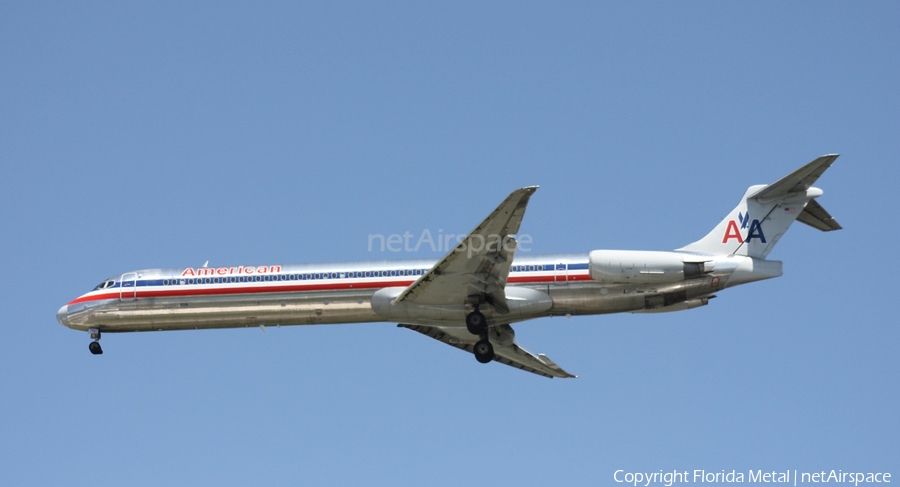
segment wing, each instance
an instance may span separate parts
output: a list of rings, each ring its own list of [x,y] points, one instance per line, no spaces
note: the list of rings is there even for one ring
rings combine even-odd
[[[504,291],[516,245],[513,235],[517,234],[530,197],[536,191],[537,185],[515,190],[480,224],[430,270],[407,288],[394,300],[394,304],[404,301],[434,305],[459,304],[469,303],[475,305],[486,303],[492,305],[497,312],[504,314],[509,312]]]
[[[510,325],[495,326],[489,329],[490,341],[494,348],[495,355],[494,360],[519,369],[549,378],[573,378],[578,377],[565,371],[545,355],[541,354],[535,355],[516,344],[514,331]],[[409,324],[399,324],[398,327],[407,328],[418,332],[442,342],[468,352],[472,354],[474,345],[480,338],[468,333],[465,328],[457,327],[440,327]]]

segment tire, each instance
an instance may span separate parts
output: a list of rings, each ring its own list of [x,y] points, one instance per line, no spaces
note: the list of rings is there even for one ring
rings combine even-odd
[[[487,328],[486,318],[480,311],[474,311],[466,316],[466,325],[468,332],[479,337],[486,332]]]
[[[473,352],[475,356],[477,361],[484,364],[491,362],[494,358],[494,352],[492,344],[487,340],[480,340],[475,344],[473,348]]]

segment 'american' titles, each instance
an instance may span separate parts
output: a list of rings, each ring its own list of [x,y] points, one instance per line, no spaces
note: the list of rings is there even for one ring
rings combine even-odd
[[[211,276],[218,275],[232,275],[263,274],[278,273],[282,270],[280,265],[275,265],[271,266],[250,266],[207,268],[199,268],[195,270],[194,268],[187,268],[182,272],[181,277]]]

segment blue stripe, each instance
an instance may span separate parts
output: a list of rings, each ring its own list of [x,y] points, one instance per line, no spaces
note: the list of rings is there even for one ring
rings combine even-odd
[[[282,282],[315,281],[341,279],[340,274],[344,274],[345,278],[375,278],[404,277],[417,278],[421,275],[390,275],[390,271],[368,271],[374,274],[384,274],[365,276],[365,272],[349,271],[332,271],[328,273],[305,272],[301,273],[262,274],[254,275],[230,276],[180,277],[176,278],[138,280],[135,284],[139,287],[147,287],[179,285],[216,284],[215,279],[219,280],[219,284],[232,283],[230,278],[235,277],[234,283],[251,282]],[[522,272],[563,271],[565,266],[568,270],[589,270],[589,263],[578,263],[576,264],[540,264],[518,265],[513,266],[511,272]],[[119,281],[108,289],[120,287],[130,288],[131,281],[126,281],[123,287]],[[421,273],[428,272],[422,268]],[[195,282],[188,284],[189,279]],[[397,269],[395,274],[401,274]],[[321,276],[317,280],[316,275]],[[256,280],[257,276],[261,280]]]

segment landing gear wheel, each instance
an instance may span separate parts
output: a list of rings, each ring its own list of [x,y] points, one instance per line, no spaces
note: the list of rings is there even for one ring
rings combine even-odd
[[[484,364],[491,362],[494,358],[494,352],[492,344],[486,339],[482,339],[475,344],[473,351],[477,361]]]
[[[466,326],[469,333],[479,336],[486,332],[487,329],[486,318],[481,312],[476,310],[470,313],[466,317]]]
[[[103,353],[102,349],[99,343],[101,337],[101,333],[99,329],[95,328],[88,329],[91,339],[95,341],[90,343],[89,348],[90,352],[95,355],[99,355]]]

